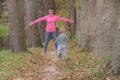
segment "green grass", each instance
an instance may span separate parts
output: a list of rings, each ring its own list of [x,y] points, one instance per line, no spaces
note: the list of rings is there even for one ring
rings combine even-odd
[[[5,80],[5,79],[8,80],[5,78],[9,78],[11,73],[12,73],[12,71],[16,69],[18,65],[19,66],[23,64],[24,64],[24,60],[23,62],[20,58],[20,55],[18,54],[12,54],[7,51],[3,51],[5,50],[1,51],[0,52],[0,65],[1,63],[0,68],[0,79]]]
[[[9,30],[8,25],[4,25],[0,24],[0,38],[1,40],[4,36],[5,37],[9,35]]]
[[[99,72],[101,65],[103,65],[104,61],[110,57],[105,58],[95,57],[91,56],[91,52],[82,52],[78,47],[74,46],[74,44],[70,42],[68,45],[66,60],[62,61],[60,61],[58,65],[59,67],[63,72],[62,79],[60,80],[106,80],[107,76],[108,77],[106,74],[100,73]],[[38,71],[42,69],[39,68],[43,67],[43,63],[40,62],[44,62],[41,60],[44,60],[43,56],[43,52],[42,48],[31,48],[27,50],[30,52],[26,52],[12,53],[6,50],[4,50],[0,51],[0,80],[12,80],[12,78],[20,77],[21,78],[32,77],[32,78],[36,77],[36,75],[41,75],[41,73],[39,74]],[[111,79],[112,80],[120,80],[113,76],[109,76]],[[31,75],[26,75],[26,74],[30,74]]]
[[[68,44],[67,55],[66,59],[63,63],[63,61],[59,64],[61,65],[60,67],[63,71],[64,72],[63,79],[64,80],[64,79],[67,80],[93,80],[94,77],[94,79],[96,78],[98,80],[104,80],[105,78],[103,75],[104,74],[100,74],[99,72],[100,68],[104,62],[106,58],[102,58],[96,57],[96,58],[92,56],[91,57],[91,53],[90,51],[88,52],[83,52],[76,46],[73,45],[76,44],[75,42],[73,43]],[[100,78],[102,76],[103,76],[104,77]]]
[[[12,53],[6,50],[4,50],[0,51],[0,80],[11,80],[12,77],[20,76],[24,77],[22,73],[24,73],[28,72],[32,70],[34,74],[34,71],[38,69],[40,66],[39,62],[38,61],[39,57],[40,59],[40,50],[42,49],[38,48],[33,48],[28,50],[31,52],[26,52]],[[33,62],[37,62],[35,64],[31,63]]]
[[[78,38],[77,37],[73,37],[72,40],[74,43],[78,43]]]
[[[87,52],[84,52],[80,50],[77,46],[74,45],[77,43],[73,42],[73,44],[72,42],[68,43],[67,56],[65,61],[61,61],[59,66],[61,70],[63,70],[62,80],[107,80],[105,79],[109,77],[110,79],[111,80],[120,80],[115,76],[108,76],[108,75],[104,73],[100,73],[100,70],[105,61],[109,59],[111,57],[107,56],[109,57],[94,57],[91,55],[92,53],[91,51]]]

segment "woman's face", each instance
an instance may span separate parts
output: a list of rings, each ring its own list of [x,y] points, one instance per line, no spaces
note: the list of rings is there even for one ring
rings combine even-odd
[[[53,10],[48,10],[50,11],[47,13],[52,14],[55,12]]]

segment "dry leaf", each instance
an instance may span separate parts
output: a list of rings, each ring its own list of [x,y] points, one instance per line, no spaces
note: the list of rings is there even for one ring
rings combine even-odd
[[[107,80],[111,80],[108,76],[106,79]]]

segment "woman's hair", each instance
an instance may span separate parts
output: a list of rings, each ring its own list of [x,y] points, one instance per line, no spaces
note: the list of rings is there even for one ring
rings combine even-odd
[[[65,33],[66,31],[67,30],[63,27],[60,27],[59,30],[60,33]]]
[[[49,8],[48,13],[53,14],[54,14],[54,10],[52,9],[50,9]]]
[[[52,8],[48,9],[49,10],[55,11],[53,10],[55,9],[50,9]]]

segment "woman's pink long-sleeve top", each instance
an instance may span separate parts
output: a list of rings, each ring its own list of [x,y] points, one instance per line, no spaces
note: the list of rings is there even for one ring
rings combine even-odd
[[[32,25],[41,21],[46,21],[47,22],[46,31],[47,32],[52,32],[56,31],[55,24],[56,20],[61,20],[67,22],[73,22],[73,20],[68,19],[64,18],[54,15],[48,15],[46,16],[45,16],[41,18],[39,18],[34,21],[30,23]]]

